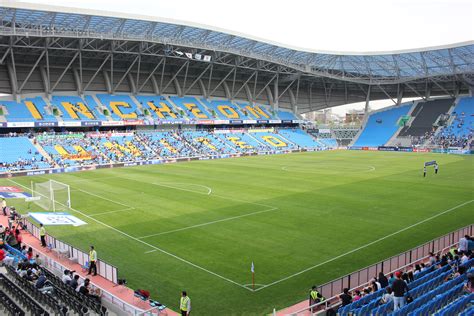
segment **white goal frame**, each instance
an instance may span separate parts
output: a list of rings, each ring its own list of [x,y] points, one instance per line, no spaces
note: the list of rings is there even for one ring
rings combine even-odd
[[[54,212],[56,212],[56,203],[66,208],[71,208],[71,201],[70,186],[64,183],[50,179],[45,182],[37,183],[31,182],[31,191],[33,197],[39,197],[38,200],[33,199],[33,202],[43,208],[45,208],[41,203],[37,201],[45,198],[49,200],[50,206],[49,208]],[[67,191],[67,199],[66,204],[57,201],[56,198],[55,192],[58,189],[54,189],[54,185],[63,186]],[[35,184],[47,184],[49,189],[48,196],[35,190]]]

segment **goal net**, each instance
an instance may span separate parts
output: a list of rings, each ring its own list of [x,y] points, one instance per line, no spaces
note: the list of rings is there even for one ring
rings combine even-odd
[[[39,183],[32,183],[32,194],[35,198],[33,202],[45,210],[54,211],[58,211],[65,210],[71,207],[70,198],[70,189],[69,185],[53,180],[48,181]]]

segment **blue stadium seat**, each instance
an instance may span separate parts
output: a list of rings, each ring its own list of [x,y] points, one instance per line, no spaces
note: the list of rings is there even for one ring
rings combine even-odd
[[[362,132],[353,146],[373,146],[373,147],[385,145],[399,128],[397,124],[399,120],[402,116],[407,115],[413,103],[411,103],[393,107],[370,114],[366,124]]]

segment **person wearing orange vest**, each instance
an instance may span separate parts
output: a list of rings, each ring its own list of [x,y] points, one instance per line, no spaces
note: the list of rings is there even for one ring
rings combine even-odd
[[[92,270],[94,270],[94,274],[92,275],[96,276],[97,274],[97,268],[96,264],[97,260],[97,252],[95,251],[94,246],[90,246],[89,261],[89,269],[88,274],[89,276],[92,272]]]
[[[191,311],[191,301],[189,297],[188,298],[187,293],[186,291],[182,291],[182,295],[180,299],[180,307],[181,315],[184,316],[189,316]]]

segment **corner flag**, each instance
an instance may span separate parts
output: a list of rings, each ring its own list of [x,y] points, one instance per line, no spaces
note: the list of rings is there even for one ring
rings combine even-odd
[[[252,280],[252,288],[254,291],[255,285],[255,271],[254,264],[253,260],[251,264]]]

